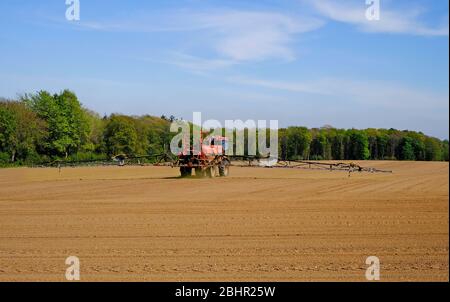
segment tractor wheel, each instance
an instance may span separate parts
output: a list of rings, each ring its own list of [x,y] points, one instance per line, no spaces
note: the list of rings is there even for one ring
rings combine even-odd
[[[198,177],[204,177],[205,175],[205,171],[201,170],[203,169],[199,167],[200,168],[195,168],[195,175]]]
[[[227,165],[220,165],[219,168],[219,175],[222,177],[227,177],[229,173],[229,166]]]
[[[210,167],[206,170],[207,177],[208,176],[210,178],[215,178],[217,174],[217,170],[216,166],[212,166]]]
[[[190,168],[184,167],[180,167],[180,171],[181,177],[187,177],[191,175],[192,171],[192,169]]]

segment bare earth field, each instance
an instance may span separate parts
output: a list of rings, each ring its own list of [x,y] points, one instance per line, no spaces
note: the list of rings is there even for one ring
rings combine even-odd
[[[0,169],[0,281],[65,281],[65,259],[73,254],[81,259],[81,281],[365,281],[366,257],[373,255],[381,259],[381,281],[449,281],[449,163],[401,162],[360,162],[361,165],[393,170],[394,174],[353,173],[350,179],[345,172],[290,169],[232,168],[228,178],[204,179],[179,179],[177,170],[166,167],[103,167],[55,169]]]

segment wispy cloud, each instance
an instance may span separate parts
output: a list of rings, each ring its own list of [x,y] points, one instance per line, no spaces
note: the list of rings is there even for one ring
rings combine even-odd
[[[278,81],[264,80],[245,77],[229,77],[229,81],[237,84],[257,86],[259,87],[297,93],[313,94],[334,100],[338,103],[343,101],[347,107],[350,102],[386,108],[397,109],[409,108],[407,110],[432,108],[440,110],[448,114],[449,106],[448,101],[449,95],[421,90],[417,88],[407,87],[397,83],[389,83],[373,80],[367,81],[337,78],[323,78],[315,80],[300,82]]]
[[[228,79],[229,82],[246,85],[257,86],[271,89],[282,90],[292,92],[306,93],[319,94],[331,94],[330,91],[323,90],[323,86],[317,83],[309,82],[310,83],[295,82],[277,81],[260,79],[238,76],[230,77]]]
[[[213,13],[198,14],[193,17],[202,24],[209,24],[211,29],[214,31],[213,46],[218,53],[223,56],[238,61],[247,61],[262,60],[272,58],[279,58],[290,60],[295,59],[295,54],[290,45],[295,35],[315,30],[322,26],[323,22],[313,18],[299,16],[293,17],[286,14],[268,12],[234,11],[221,11]]]
[[[291,16],[285,13],[267,12],[262,11],[224,10],[216,9],[202,12],[182,11],[165,12],[155,16],[138,17],[131,21],[101,22],[81,22],[76,25],[84,29],[101,31],[150,33],[159,32],[182,32],[194,35],[201,35],[202,39],[196,47],[214,53],[218,60],[208,61],[208,65],[218,66],[226,65],[231,61],[238,63],[271,59],[293,60],[296,55],[291,44],[295,39],[295,35],[315,30],[321,27],[325,23],[316,18],[301,16]],[[197,60],[186,54],[186,61],[182,64],[191,67],[193,63],[203,64],[202,59]]]
[[[358,27],[360,30],[368,32],[377,32],[431,36],[449,36],[448,14],[443,19],[439,26],[433,27],[422,22],[421,17],[427,12],[423,9],[412,5],[408,8],[404,8],[397,10],[388,7],[388,1],[381,2],[381,16],[379,21],[370,21],[366,19],[365,14],[366,7],[364,1],[340,1],[322,0],[318,1],[310,0],[303,0],[308,3],[321,15],[335,21],[352,24]]]
[[[179,12],[162,12],[159,14],[142,14],[134,16],[134,18],[121,19],[116,17],[114,21],[105,20],[87,21],[82,21],[74,23],[73,25],[82,29],[109,32],[134,32],[138,33],[179,32],[187,32],[207,29],[211,26],[205,23],[189,21],[190,16]]]
[[[176,52],[170,52],[168,59],[159,60],[149,59],[143,58],[143,60],[173,65],[197,74],[205,75],[209,72],[234,66],[237,62],[233,60],[223,59],[210,59],[198,57],[182,53]]]

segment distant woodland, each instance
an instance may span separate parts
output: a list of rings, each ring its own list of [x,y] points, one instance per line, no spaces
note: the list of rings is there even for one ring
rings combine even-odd
[[[51,94],[45,91],[25,95],[15,100],[0,99],[0,166],[13,166],[30,165],[57,160],[75,161],[90,160],[106,160],[117,154],[126,154],[130,156],[147,155],[168,153],[171,139],[176,133],[170,133],[170,122],[176,120],[174,116],[166,116],[156,117],[148,115],[138,116],[129,116],[121,114],[112,114],[108,116],[102,116],[82,106],[75,93],[65,90],[58,94]],[[429,161],[449,161],[449,141],[428,136],[420,132],[391,129],[338,129],[328,126],[320,128],[292,127],[279,129],[279,157],[285,159],[338,160],[406,160]]]

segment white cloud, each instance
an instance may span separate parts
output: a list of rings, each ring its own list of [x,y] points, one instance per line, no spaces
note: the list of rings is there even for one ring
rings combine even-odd
[[[320,20],[298,16],[296,18],[279,13],[237,11],[223,11],[214,13],[198,14],[194,18],[199,22],[205,24],[209,24],[211,29],[214,31],[213,46],[218,53],[223,56],[238,61],[245,61],[262,60],[272,58],[279,58],[289,60],[295,59],[295,54],[290,45],[293,39],[294,35],[311,31],[317,29],[323,25]]]
[[[195,12],[185,10],[161,13],[155,16],[137,16],[131,21],[117,21],[113,23],[97,21],[93,22],[82,22],[74,25],[87,30],[122,32],[140,32],[144,33],[167,32],[183,32],[186,37],[192,37],[197,43],[195,51],[201,48],[203,52],[208,51],[213,52],[219,60],[211,63],[218,66],[222,65],[221,61],[232,61],[236,62],[259,61],[269,59],[276,59],[291,60],[295,58],[295,53],[291,44],[295,35],[315,30],[323,26],[323,21],[315,18],[300,16],[293,17],[283,13],[256,11],[230,10],[215,10]],[[187,62],[182,64],[191,65],[193,57],[186,55]],[[195,39],[201,36],[201,41]]]
[[[431,36],[448,36],[449,32],[448,27],[448,14],[439,27],[432,27],[419,21],[425,12],[424,10],[416,7],[404,8],[401,10],[395,10],[388,7],[386,1],[381,1],[380,20],[376,21],[370,21],[366,19],[365,14],[366,7],[364,1],[338,1],[322,0],[318,1],[312,0],[305,0],[321,15],[335,21],[352,24],[358,27],[360,30],[368,32],[377,32]]]

